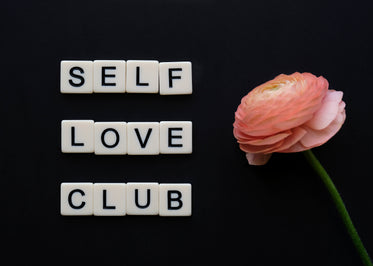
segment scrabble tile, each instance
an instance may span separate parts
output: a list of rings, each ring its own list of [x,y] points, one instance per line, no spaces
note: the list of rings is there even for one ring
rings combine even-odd
[[[93,74],[94,72],[93,81],[93,89],[94,93],[125,93],[125,88],[126,64],[124,60],[95,60],[93,63]]]
[[[60,89],[61,93],[93,93],[93,61],[61,61],[60,68]]]
[[[129,93],[158,93],[159,89],[158,80],[158,71],[159,63],[158,61],[132,60],[127,60],[127,72],[126,91]]]
[[[90,153],[94,152],[94,120],[63,120],[61,123],[61,149],[63,153]]]
[[[61,215],[93,215],[93,183],[62,183],[60,189],[60,209]]]
[[[127,153],[127,143],[126,122],[94,122],[95,139],[95,146],[94,150],[95,154],[100,155],[122,155]]]
[[[192,122],[188,121],[161,121],[160,124],[160,154],[188,154],[192,153]]]
[[[162,95],[166,95],[187,94],[192,94],[192,69],[191,62],[163,62],[159,64],[160,93]]]
[[[159,216],[191,216],[192,210],[192,203],[191,184],[183,183],[178,184],[164,183],[159,184]]]
[[[127,153],[130,155],[159,155],[159,122],[127,122]]]
[[[159,211],[158,193],[159,193],[159,183],[140,183],[129,182],[127,185],[127,215],[158,215]]]
[[[93,185],[94,197],[93,214],[96,216],[122,216],[126,215],[126,183],[96,183]]]

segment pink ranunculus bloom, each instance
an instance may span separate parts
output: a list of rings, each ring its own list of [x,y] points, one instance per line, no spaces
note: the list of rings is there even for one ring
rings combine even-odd
[[[323,144],[338,132],[346,118],[345,104],[342,100],[343,92],[328,89],[329,85],[327,80],[321,76],[317,77],[310,73],[296,73],[289,75],[282,74],[271,80],[255,88],[243,98],[236,112],[233,132],[242,150],[246,153],[246,158],[251,165],[265,165],[273,152],[286,153],[304,151]]]

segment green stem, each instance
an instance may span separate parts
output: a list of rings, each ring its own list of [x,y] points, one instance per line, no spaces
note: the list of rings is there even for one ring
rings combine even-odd
[[[365,266],[373,266],[373,264],[358,234],[356,229],[353,224],[349,214],[338,191],[332,181],[328,174],[316,157],[311,150],[308,150],[303,152],[306,158],[309,163],[318,174],[327,188],[341,217],[348,232],[362,260]]]

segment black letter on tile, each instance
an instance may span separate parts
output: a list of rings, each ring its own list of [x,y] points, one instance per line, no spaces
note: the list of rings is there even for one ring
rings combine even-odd
[[[84,191],[83,191],[79,189],[74,189],[76,190],[73,190],[69,193],[68,198],[68,202],[71,208],[76,209],[80,209],[84,207],[85,206],[85,202],[83,200],[82,202],[79,206],[75,206],[72,201],[72,197],[74,193],[79,193],[83,196],[85,195]]]
[[[113,148],[118,145],[120,138],[119,134],[116,129],[110,128],[108,128],[104,130],[101,135],[101,141],[103,145],[107,148]],[[116,138],[115,143],[110,145],[105,142],[105,134],[110,131],[114,132]]]
[[[173,86],[173,81],[171,80],[176,79],[181,79],[181,76],[172,76],[172,72],[175,71],[182,71],[182,68],[171,68],[168,70],[169,74],[168,72],[169,76],[169,87],[172,88]]]
[[[172,139],[180,139],[183,137],[180,135],[173,135],[172,132],[175,131],[181,131],[184,129],[182,128],[168,128],[168,147],[181,147],[184,145],[180,144],[176,144],[172,143]]]
[[[83,85],[85,81],[83,76],[78,75],[74,73],[74,71],[78,71],[82,74],[84,74],[84,70],[82,68],[78,67],[72,67],[69,72],[72,77],[80,80],[80,82],[78,83],[74,83],[72,79],[69,79],[69,84],[74,87],[79,87]]]
[[[136,69],[136,86],[149,86],[149,83],[141,83],[140,80],[140,67],[137,66]]]
[[[135,203],[137,207],[143,209],[149,207],[150,203],[150,193],[151,193],[150,189],[147,189],[147,197],[146,204],[142,205],[139,204],[138,197],[138,189],[135,189]]]
[[[181,200],[182,195],[180,191],[174,190],[169,190],[168,192],[167,190],[168,204],[168,209],[171,210],[176,210],[182,208],[183,204],[183,202]],[[172,206],[172,201],[174,201],[178,202],[178,205],[176,206]],[[174,197],[172,196],[176,194],[176,197]]]
[[[75,126],[71,127],[71,146],[84,146],[84,143],[76,143],[75,140],[75,127],[73,127]]]
[[[140,144],[141,148],[145,148],[146,146],[152,131],[152,128],[149,128],[146,136],[144,141],[143,142],[139,131],[138,128],[135,128],[135,131]]]
[[[112,67],[102,67],[101,76],[102,77],[101,80],[102,86],[116,86],[116,83],[107,83],[105,80],[106,77],[115,77],[115,75],[113,74],[106,74],[106,70],[116,70],[116,67],[114,66],[110,66]]]
[[[107,206],[107,191],[105,188],[103,191],[103,209],[116,209],[116,207],[114,206]]]

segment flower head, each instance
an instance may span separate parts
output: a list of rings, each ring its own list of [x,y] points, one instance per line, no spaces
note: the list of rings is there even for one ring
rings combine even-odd
[[[246,154],[249,164],[262,165],[266,163],[274,152],[286,153],[307,150],[323,144],[338,132],[345,120],[345,104],[342,100],[343,92],[328,89],[329,85],[327,80],[321,76],[317,77],[310,73],[296,73],[289,75],[281,74],[274,79],[255,88],[243,98],[235,114],[234,134],[241,148]]]

